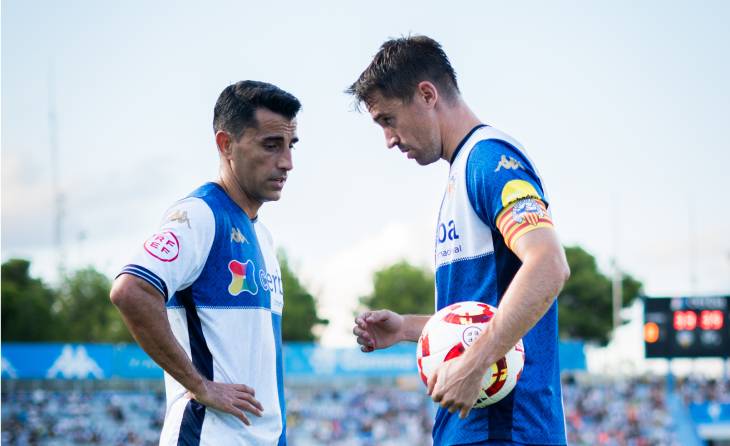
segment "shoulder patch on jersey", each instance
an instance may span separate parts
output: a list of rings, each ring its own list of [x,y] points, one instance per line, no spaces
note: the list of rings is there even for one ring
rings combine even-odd
[[[228,290],[231,295],[236,296],[244,292],[246,292],[252,295],[256,295],[258,291],[258,287],[255,281],[255,267],[253,261],[249,260],[244,263],[235,260],[231,260],[228,264],[228,269],[232,276],[231,281],[228,287]]]
[[[503,206],[507,206],[515,201],[526,198],[533,198],[540,199],[541,197],[533,185],[527,181],[519,179],[515,179],[507,182],[504,186],[501,193],[501,198]]]
[[[544,203],[540,199],[527,198],[518,201],[510,205],[503,210],[497,218],[497,226],[504,239],[506,245],[513,250],[516,242],[521,236],[537,228],[548,228],[553,227],[553,223]]]
[[[531,198],[518,200],[512,208],[512,217],[515,222],[520,223],[527,221],[529,224],[536,225],[541,217],[543,217],[546,213],[542,204]]]
[[[180,245],[177,237],[172,231],[164,231],[155,234],[146,241],[144,245],[145,251],[152,256],[157,259],[164,262],[172,262],[179,256]]]
[[[515,170],[520,169],[525,170],[524,166],[518,160],[513,157],[502,154],[500,159],[494,172],[498,172],[499,170],[503,168],[506,170]]]

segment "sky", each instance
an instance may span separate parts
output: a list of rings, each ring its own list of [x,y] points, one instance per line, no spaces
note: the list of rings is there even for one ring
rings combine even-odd
[[[165,208],[203,183],[217,178],[217,157],[211,124],[213,106],[222,88],[243,78],[271,82],[295,94],[302,102],[294,161],[281,201],[264,204],[259,214],[310,291],[318,298],[321,315],[332,320],[321,338],[326,345],[353,345],[349,332],[358,297],[371,292],[372,272],[401,259],[433,269],[433,232],[449,166],[443,161],[423,168],[396,150],[387,150],[382,133],[367,114],[354,111],[352,99],[343,93],[367,65],[383,41],[405,34],[425,34],[439,41],[455,67],[462,96],[481,120],[512,135],[524,145],[544,179],[559,237],[565,245],[579,245],[594,255],[606,273],[614,256],[621,268],[643,282],[647,295],[730,294],[730,208],[722,197],[730,184],[728,126],[730,115],[730,3],[721,1],[693,2],[503,2],[479,1],[454,3],[450,8],[437,1],[304,2],[186,1],[72,1],[6,0],[2,2],[1,260],[20,256],[32,260],[32,273],[52,284],[57,278],[59,253],[54,244],[54,199],[49,112],[55,109],[59,183],[63,198],[62,257],[68,271],[90,265],[112,277],[155,230]]]

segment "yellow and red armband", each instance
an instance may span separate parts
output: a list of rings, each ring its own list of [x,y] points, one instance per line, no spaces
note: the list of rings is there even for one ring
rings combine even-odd
[[[525,198],[514,202],[503,209],[498,216],[496,220],[496,226],[504,238],[506,244],[509,249],[514,250],[514,245],[519,238],[525,234],[537,228],[550,228],[554,225],[543,201],[535,198]]]

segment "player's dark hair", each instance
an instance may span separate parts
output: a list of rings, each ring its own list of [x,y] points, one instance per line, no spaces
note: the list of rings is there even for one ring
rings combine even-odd
[[[417,84],[423,81],[431,81],[447,99],[454,98],[459,92],[455,72],[440,44],[431,38],[420,35],[416,35],[386,41],[382,45],[370,64],[353,84],[345,92],[356,97],[356,106],[362,103],[369,104],[371,96],[377,92],[387,99],[397,98],[408,104],[412,100]]]
[[[295,96],[271,84],[259,81],[245,80],[228,86],[223,90],[218,98],[214,108],[214,117],[213,122],[214,132],[221,130],[226,131],[238,139],[242,136],[247,127],[257,127],[257,123],[254,114],[257,108],[265,108],[290,120],[294,118],[302,106]]]

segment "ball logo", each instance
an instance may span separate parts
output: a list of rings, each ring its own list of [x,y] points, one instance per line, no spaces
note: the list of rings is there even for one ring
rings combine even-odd
[[[231,260],[228,265],[229,272],[231,273],[232,277],[228,290],[231,295],[236,296],[244,292],[254,295],[257,294],[258,289],[255,280],[255,266],[251,260],[242,263],[235,260]]]
[[[471,326],[466,328],[463,332],[462,337],[463,342],[467,347],[471,346],[474,341],[478,338],[481,333],[481,329],[476,326]]]
[[[173,232],[165,231],[164,232],[158,233],[149,238],[144,244],[144,248],[150,255],[163,262],[170,262],[175,260],[178,256],[180,248],[179,241]]]

